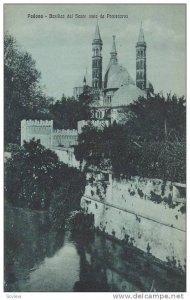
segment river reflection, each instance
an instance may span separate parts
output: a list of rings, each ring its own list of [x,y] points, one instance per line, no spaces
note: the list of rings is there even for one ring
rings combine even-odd
[[[29,211],[17,208],[5,207],[5,291],[10,292],[32,292],[36,291],[53,292],[60,292],[79,291],[83,292],[98,291],[126,291],[130,292],[139,291],[149,291],[152,289],[158,291],[185,291],[185,281],[184,277],[177,274],[149,261],[141,254],[137,254],[114,241],[110,240],[99,234],[90,237],[84,236],[80,237],[71,235],[70,231],[62,232],[58,231],[52,228],[50,219],[48,213]]]

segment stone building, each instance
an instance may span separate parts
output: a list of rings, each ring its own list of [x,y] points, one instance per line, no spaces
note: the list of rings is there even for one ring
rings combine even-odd
[[[113,37],[112,46],[110,54],[110,60],[105,73],[104,78],[102,78],[102,60],[103,62],[102,54],[103,42],[101,37],[98,23],[97,23],[93,40],[92,41],[92,83],[90,88],[89,86],[89,92],[93,97],[93,103],[91,108],[92,114],[92,119],[99,120],[109,120],[110,124],[115,121],[121,123],[125,122],[127,118],[126,109],[129,104],[135,101],[140,97],[147,97],[147,95],[154,93],[153,86],[147,79],[147,71],[146,52],[147,46],[144,35],[142,24],[140,28],[138,40],[136,44],[136,83],[132,78],[126,67],[122,66],[118,61],[116,43],[116,37],[114,34]],[[81,93],[85,91],[86,83],[83,79],[83,87],[78,88],[74,87],[74,95],[75,99],[78,99],[79,95],[76,96],[76,89]]]

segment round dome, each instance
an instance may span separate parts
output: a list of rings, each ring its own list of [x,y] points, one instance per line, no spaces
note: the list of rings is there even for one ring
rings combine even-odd
[[[117,89],[121,87],[122,86],[130,84],[135,85],[135,83],[131,77],[128,71],[126,69],[124,70],[123,70],[119,72],[112,75],[108,81],[107,87],[108,89],[111,88],[117,88]]]
[[[146,97],[146,94],[140,89],[136,86],[132,84],[128,84],[128,85],[121,86],[115,93],[112,100],[112,107],[125,106],[126,106],[132,103],[137,100],[138,100],[139,97]]]
[[[135,84],[128,71],[127,70],[127,69],[120,65],[116,64],[112,64],[108,69],[105,75],[104,85],[106,89],[114,88],[118,88],[122,86],[122,85],[131,84]]]
[[[122,67],[123,66],[119,66],[116,62],[116,64],[110,64],[107,69],[104,77],[104,87],[107,88],[107,85],[110,77],[114,74],[118,72],[119,72],[119,71]]]

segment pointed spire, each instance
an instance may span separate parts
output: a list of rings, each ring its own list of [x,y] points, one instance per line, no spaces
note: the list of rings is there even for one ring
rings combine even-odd
[[[110,63],[113,64],[117,64],[118,60],[117,59],[117,53],[115,40],[116,36],[115,35],[111,36],[113,37],[112,48],[110,54],[111,54]]]
[[[115,40],[116,36],[115,35],[111,36],[113,37],[113,40],[111,53],[116,53],[117,55],[116,45]]]
[[[100,32],[98,23],[98,19],[97,21],[96,27],[95,31],[94,40],[101,40]]]
[[[84,84],[86,84],[86,76],[84,76],[83,83]]]
[[[144,36],[144,34],[142,26],[142,22],[141,20],[141,25],[139,33],[138,41],[137,44],[140,44],[138,43],[142,44],[146,44]]]

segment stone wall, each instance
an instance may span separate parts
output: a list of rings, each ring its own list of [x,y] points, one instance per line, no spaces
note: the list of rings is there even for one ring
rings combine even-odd
[[[85,120],[81,120],[83,121],[78,121],[78,126],[77,124],[78,130],[79,135],[81,133],[84,126],[88,126],[92,125],[92,126],[97,128],[99,129],[103,129],[105,127],[110,125],[110,122],[107,120],[91,120],[87,121]]]
[[[70,147],[71,148],[52,147],[52,149],[51,150],[55,152],[59,158],[60,160],[61,161],[71,167],[73,167],[79,169],[80,165],[79,161],[76,160],[74,153],[74,148]]]
[[[46,121],[40,120],[22,120],[21,123],[21,145],[23,145],[24,140],[28,142],[33,138],[38,139],[40,140],[41,144],[45,146],[47,148],[51,148],[52,144],[52,139],[53,125],[53,121],[51,120],[52,121],[44,120]]]
[[[185,202],[184,193],[179,193],[177,198],[176,193],[177,184],[156,179],[143,179],[138,177],[134,177],[129,180],[113,180],[111,175],[107,176],[106,181],[101,179],[101,174],[95,175],[88,175],[85,193],[81,200],[81,206],[85,212],[94,214],[95,226],[101,230],[121,240],[127,240],[136,247],[155,256],[163,261],[168,261],[184,269],[186,253],[186,225]],[[181,189],[185,189],[185,185],[180,185]]]
[[[46,148],[57,147],[61,147],[59,146],[66,147],[66,148],[77,144],[78,135],[77,130],[54,130],[53,127],[53,121],[31,120],[22,120],[21,123],[21,144],[22,146],[24,140],[28,142],[31,138],[40,139],[41,144],[45,146]]]
[[[77,144],[78,136],[77,130],[53,130],[53,121],[31,120],[21,120],[21,145],[23,145],[24,140],[28,142],[33,138],[39,139],[41,144],[46,147],[50,149],[56,153],[61,161],[68,165],[72,167],[79,168],[80,164],[75,158],[74,152],[74,148],[73,146]]]
[[[67,147],[73,146],[77,144],[78,136],[77,130],[72,129],[74,130],[67,129],[69,130],[53,130],[53,135],[52,139],[53,147],[58,147],[62,146]]]

